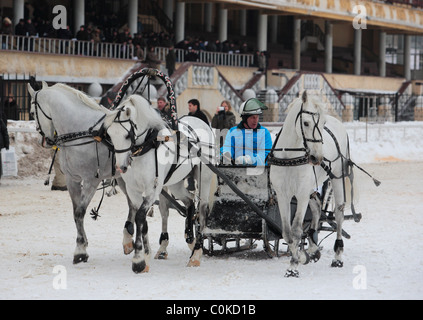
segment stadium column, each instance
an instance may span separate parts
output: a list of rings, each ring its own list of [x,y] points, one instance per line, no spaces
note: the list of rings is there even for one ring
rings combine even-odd
[[[245,9],[241,9],[240,12],[240,35],[242,36],[246,36],[247,34],[247,10]]]
[[[412,80],[411,79],[411,63],[410,65],[411,59],[411,36],[409,35],[404,35],[404,78],[408,81]]]
[[[379,34],[379,76],[384,77],[386,76],[386,32],[382,31],[380,31]]]
[[[174,0],[164,0],[163,6],[163,10],[168,18],[173,22],[173,16],[174,4]]]
[[[212,32],[212,15],[213,3],[205,3],[204,6],[204,17],[205,31],[208,32]]]
[[[13,2],[13,7],[14,17],[13,26],[15,26],[19,23],[20,19],[23,19],[24,17],[24,0],[16,0],[14,1]]]
[[[360,75],[361,73],[361,55],[362,35],[362,30],[363,29],[359,28],[358,29],[354,29],[354,74],[356,75]]]
[[[130,33],[132,36],[136,33],[138,32],[138,0],[129,0],[128,7],[128,25],[130,32]]]
[[[228,9],[225,9],[223,4],[221,4],[219,8],[219,19],[218,34],[220,42],[227,40],[227,36],[228,16]]]
[[[85,0],[75,0],[74,3],[74,34],[75,34],[80,30],[80,26],[85,24]]]
[[[325,21],[325,72],[328,73],[332,73],[332,68],[333,48],[333,26],[331,22],[329,21]]]
[[[184,31],[185,33],[185,2],[179,2],[179,0],[176,4],[176,21],[174,25],[175,25],[175,39],[176,43],[180,42],[180,41],[184,40],[185,36]]]
[[[293,49],[293,68],[296,70],[300,70],[301,56],[301,19],[295,18],[293,24],[294,22]]]
[[[267,49],[267,32],[268,16],[269,15],[260,13],[259,15],[258,22],[258,29],[257,46],[259,51],[266,51]]]
[[[270,30],[271,34],[270,35],[270,39],[271,43],[275,44],[277,43],[278,31],[278,15],[273,15],[271,16],[270,17]]]

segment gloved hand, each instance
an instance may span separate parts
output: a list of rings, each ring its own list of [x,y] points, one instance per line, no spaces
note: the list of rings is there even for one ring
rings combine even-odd
[[[248,155],[244,155],[246,156],[240,156],[236,158],[235,163],[236,164],[249,165],[253,163],[253,162],[250,156]]]

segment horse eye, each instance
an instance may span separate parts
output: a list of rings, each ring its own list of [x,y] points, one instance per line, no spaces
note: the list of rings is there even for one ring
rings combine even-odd
[[[305,121],[307,122],[304,122],[304,126],[307,127],[309,126],[309,122]]]

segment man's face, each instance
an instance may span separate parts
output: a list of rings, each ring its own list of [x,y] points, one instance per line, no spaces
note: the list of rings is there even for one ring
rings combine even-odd
[[[191,113],[195,113],[197,110],[197,106],[191,103],[188,103],[189,112]]]
[[[256,129],[258,125],[259,121],[259,115],[253,115],[249,117],[248,117],[246,121],[249,128],[252,129]]]
[[[162,100],[158,100],[157,102],[158,108],[159,110],[163,110],[164,106],[165,108],[166,102]]]

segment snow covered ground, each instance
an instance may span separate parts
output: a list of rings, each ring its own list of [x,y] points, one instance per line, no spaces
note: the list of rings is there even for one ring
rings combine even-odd
[[[300,278],[283,278],[289,263],[288,257],[268,259],[260,242],[255,250],[219,257],[204,256],[200,268],[186,268],[190,253],[183,237],[184,221],[176,211],[171,210],[169,226],[170,241],[168,261],[151,259],[150,273],[134,274],[131,269],[131,256],[124,256],[122,249],[122,232],[127,212],[125,199],[122,193],[104,200],[99,219],[95,221],[86,216],[85,224],[89,243],[88,252],[90,256],[87,263],[72,265],[76,233],[68,192],[51,191],[43,184],[49,164],[49,153],[36,146],[37,134],[18,133],[12,140],[19,158],[19,178],[2,178],[0,188],[0,299],[207,299],[216,300],[249,299],[423,299],[423,214],[423,145],[420,140],[423,135],[423,123],[403,123],[365,126],[361,123],[346,124],[351,138],[352,155],[357,162],[383,183],[377,188],[367,176],[357,173],[360,179],[360,199],[356,207],[364,216],[360,223],[346,221],[343,228],[351,235],[351,239],[345,240],[344,267],[336,270],[330,267],[333,254],[334,234],[322,242],[323,250],[320,262],[300,267]],[[161,225],[160,215],[156,207],[154,217],[148,218],[150,241],[153,253],[157,251]],[[11,123],[8,128],[20,126],[32,127],[34,123]],[[98,191],[89,209],[97,205],[102,194]],[[319,234],[322,240],[326,233]]]

